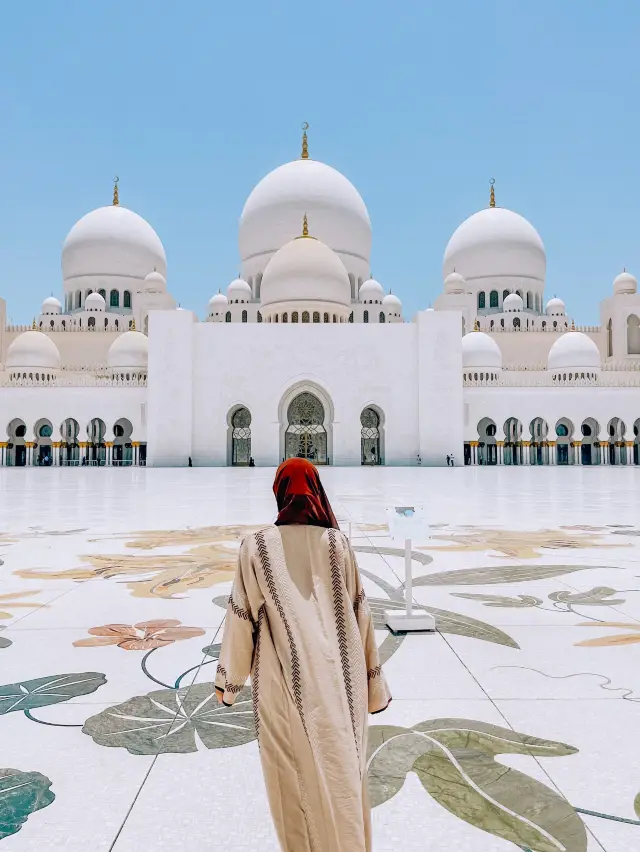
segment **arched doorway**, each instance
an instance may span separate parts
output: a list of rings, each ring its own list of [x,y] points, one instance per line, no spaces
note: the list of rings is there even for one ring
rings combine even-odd
[[[79,425],[77,421],[73,418],[67,418],[60,427],[61,438],[60,463],[63,465],[78,465],[80,462],[80,449],[78,441]]]
[[[25,466],[27,462],[25,437],[26,435],[26,425],[23,420],[16,418],[10,422],[7,428],[8,441],[6,451],[6,460],[5,462],[7,466]]]
[[[521,441],[522,429],[522,425],[518,419],[512,417],[505,421],[503,428],[505,437],[503,453],[503,464],[508,465],[522,465],[522,445]]]
[[[287,428],[285,434],[285,458],[297,457],[305,458],[316,464],[328,464],[327,432],[324,424],[325,420],[325,412],[323,404],[315,395],[309,392],[302,392],[293,399],[287,408]]]
[[[633,446],[633,465],[640,465],[640,419],[635,421],[633,428],[634,439]]]
[[[614,417],[609,421],[608,428],[608,433],[609,437],[608,444],[608,451],[609,455],[608,460],[610,465],[626,465],[626,447],[624,439],[626,431],[626,427],[623,421],[619,417]]]
[[[113,429],[114,437],[112,452],[112,464],[116,466],[129,466],[133,464],[133,451],[131,439],[133,428],[129,420],[125,418],[120,418],[114,425]]]
[[[381,419],[380,415],[376,409],[372,407],[367,407],[362,412],[360,416],[361,428],[361,465],[378,465],[383,463],[382,455],[381,436]]]
[[[557,423],[555,428],[556,436],[556,465],[569,465],[573,463],[572,452],[572,438],[574,430],[573,424],[566,418],[561,418]]]
[[[640,354],[640,319],[634,313],[627,318],[627,353],[631,355],[636,355]]]
[[[106,464],[106,445],[105,441],[106,429],[106,424],[99,418],[93,418],[87,428],[88,439],[87,454],[87,461],[89,465],[102,466]]]
[[[593,418],[586,418],[581,425],[582,442],[581,447],[581,464],[588,466],[600,464],[600,448],[598,442],[598,438],[600,431],[599,423]]]
[[[37,421],[34,428],[35,438],[35,442],[33,463],[38,466],[53,466],[53,448],[52,444],[53,426],[49,420],[44,418]]]
[[[497,428],[495,422],[491,419],[485,416],[478,424],[477,430],[479,435],[477,463],[480,465],[497,465],[497,447],[496,438]]]
[[[230,419],[231,439],[231,466],[249,466],[251,459],[251,415],[249,411],[246,407],[238,407],[232,414]]]
[[[530,424],[530,434],[531,438],[530,445],[529,461],[531,465],[549,465],[549,449],[547,440],[548,434],[548,426],[547,421],[540,417],[535,417]]]

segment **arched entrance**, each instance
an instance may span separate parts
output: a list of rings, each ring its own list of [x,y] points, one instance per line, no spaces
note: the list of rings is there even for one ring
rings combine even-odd
[[[600,464],[600,448],[598,442],[598,437],[600,433],[600,428],[598,422],[593,418],[586,418],[581,425],[582,442],[581,447],[581,463],[588,466]]]
[[[479,435],[477,464],[482,465],[497,465],[497,447],[496,438],[497,428],[495,422],[491,419],[485,416],[478,424],[477,430]]]
[[[362,412],[360,416],[361,428],[361,465],[378,465],[383,463],[382,457],[381,434],[381,419],[380,415],[376,409],[372,407],[367,407]]]
[[[53,448],[52,444],[53,426],[49,420],[44,418],[37,421],[34,429],[35,437],[35,442],[33,463],[38,466],[49,466],[53,465]]]
[[[80,449],[78,441],[79,425],[77,421],[73,418],[67,418],[61,426],[60,431],[62,440],[61,444],[60,461],[61,465],[70,465],[74,466],[80,464]]]
[[[232,414],[230,419],[231,437],[231,466],[249,466],[251,459],[251,415],[249,411],[246,407],[239,407]]]
[[[521,441],[522,429],[522,425],[518,419],[511,417],[504,424],[503,429],[505,437],[503,453],[503,464],[508,465],[522,465],[522,445]]]
[[[114,425],[113,429],[114,437],[114,441],[112,451],[112,464],[116,466],[129,466],[133,464],[133,449],[131,439],[133,428],[131,422],[125,418],[120,418]]]
[[[285,434],[285,458],[298,457],[307,459],[315,464],[328,464],[327,432],[325,426],[325,412],[323,404],[315,395],[309,392],[302,392],[293,399],[287,408],[287,428]]]
[[[87,428],[88,439],[87,454],[87,460],[88,464],[96,466],[101,466],[106,464],[106,445],[105,441],[106,429],[106,424],[99,418],[93,418]]]
[[[7,428],[8,441],[6,451],[6,466],[26,466],[26,445],[25,441],[26,431],[26,425],[23,420],[16,418],[10,422]]]
[[[626,427],[623,421],[617,417],[613,417],[608,424],[608,432],[609,436],[608,447],[609,458],[608,459],[610,465],[625,465],[627,461],[626,456],[626,447],[624,439],[626,431]]]
[[[549,449],[547,440],[548,434],[548,426],[547,421],[540,417],[535,417],[530,424],[530,434],[531,438],[530,445],[529,461],[531,465],[549,465]]]
[[[569,465],[573,463],[572,453],[573,453],[572,439],[574,428],[570,420],[566,418],[561,418],[557,423],[555,428],[556,434],[556,465]]]

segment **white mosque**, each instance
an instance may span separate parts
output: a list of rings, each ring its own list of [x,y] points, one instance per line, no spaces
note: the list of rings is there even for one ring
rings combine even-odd
[[[273,170],[257,184],[244,205],[239,224],[240,277],[212,296],[201,318],[177,305],[167,286],[167,261],[161,240],[144,218],[120,205],[117,180],[111,205],[92,210],[73,226],[62,245],[63,302],[50,295],[30,328],[6,325],[6,303],[0,299],[0,465],[136,465],[177,466],[274,465],[288,456],[304,456],[321,465],[444,465],[451,455],[457,465],[640,464],[640,299],[635,278],[625,270],[614,279],[612,293],[601,302],[599,327],[576,328],[560,298],[545,299],[546,253],[535,227],[517,213],[498,206],[492,184],[487,208],[471,215],[455,230],[444,252],[442,292],[433,306],[406,319],[399,297],[370,276],[371,224],[365,203],[349,180],[333,168],[310,157],[305,124],[300,158]]]

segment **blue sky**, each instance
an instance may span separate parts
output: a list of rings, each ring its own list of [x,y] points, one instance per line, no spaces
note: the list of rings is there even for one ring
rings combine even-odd
[[[489,178],[495,177],[498,204],[518,211],[537,226],[548,252],[547,297],[560,294],[579,323],[597,322],[599,300],[610,293],[612,279],[624,266],[640,276],[639,65],[640,4],[618,0],[603,2],[497,0],[446,2],[277,1],[232,3],[113,0],[110,4],[36,1],[4,3],[0,33],[0,289],[13,322],[29,322],[46,295],[61,294],[60,249],[66,233],[81,215],[110,201],[114,173],[120,176],[121,202],[148,219],[167,249],[170,288],[180,303],[202,315],[209,297],[238,273],[237,222],[246,196],[264,173],[299,155],[300,122],[310,121],[310,154],[344,172],[364,196],[375,233],[371,269],[382,284],[402,296],[407,316],[428,305],[441,290],[441,257],[450,234],[464,218],[487,204]]]

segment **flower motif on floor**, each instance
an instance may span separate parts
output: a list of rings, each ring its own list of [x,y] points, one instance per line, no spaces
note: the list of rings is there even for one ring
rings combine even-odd
[[[178,641],[204,635],[205,631],[201,628],[183,626],[180,621],[171,619],[144,621],[133,625],[117,624],[111,624],[90,628],[88,631],[91,637],[74,641],[73,646],[78,647],[89,647],[115,645],[125,650],[138,650],[147,651],[163,647]]]
[[[16,608],[28,608],[35,609],[43,605],[37,602],[28,602],[20,599],[34,596],[39,594],[41,590],[31,590],[0,595],[0,606],[5,607],[9,610]],[[13,617],[12,612],[0,610],[0,619],[9,619]]]
[[[581,623],[577,626],[590,627],[620,628],[636,631],[635,633],[624,633],[598,637],[586,640],[576,643],[577,647],[605,647],[640,643],[640,623],[610,622],[588,622]]]

